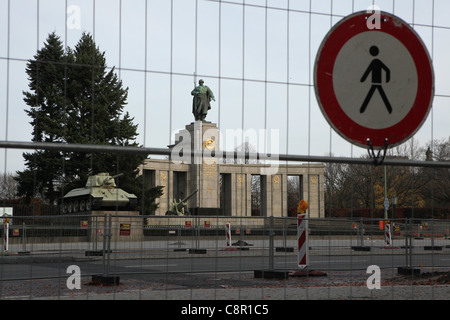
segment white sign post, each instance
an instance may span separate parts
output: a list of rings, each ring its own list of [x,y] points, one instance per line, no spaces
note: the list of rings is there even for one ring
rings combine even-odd
[[[8,253],[9,245],[9,222],[6,221],[4,224],[4,252],[7,253]]]
[[[3,230],[4,234],[3,241],[3,252],[8,255],[9,245],[9,224],[13,215],[13,208],[11,207],[0,207],[0,222],[3,223]]]

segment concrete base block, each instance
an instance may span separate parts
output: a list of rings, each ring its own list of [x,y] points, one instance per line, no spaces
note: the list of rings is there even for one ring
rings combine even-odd
[[[254,270],[254,278],[274,279],[287,279],[289,275],[289,272],[287,271],[267,270]]]
[[[206,254],[207,250],[205,249],[189,249],[189,253],[192,254]]]
[[[419,275],[420,273],[420,269],[409,267],[398,267],[398,274],[403,275]]]
[[[424,246],[424,250],[431,250],[438,251],[442,251],[442,246]]]
[[[289,276],[294,277],[325,277],[328,275],[324,272],[315,270],[299,270],[297,271],[293,271],[289,273]]]
[[[292,247],[276,247],[276,252],[294,252],[294,248]]]
[[[368,246],[352,246],[352,250],[357,251],[369,251],[372,249]]]
[[[120,283],[120,278],[119,276],[109,275],[93,275],[92,278],[92,282],[95,283],[103,284],[108,285],[119,285]]]
[[[92,250],[88,251],[85,251],[85,256],[103,256],[103,251],[101,250]]]

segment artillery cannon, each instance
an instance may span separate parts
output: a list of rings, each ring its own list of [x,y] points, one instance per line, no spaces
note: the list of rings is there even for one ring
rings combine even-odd
[[[107,173],[100,173],[89,177],[84,188],[77,188],[70,191],[63,197],[62,212],[66,214],[70,214],[96,210],[109,210],[134,211],[137,206],[137,197],[133,194],[128,193],[122,189],[117,187],[114,179],[123,175],[122,173],[112,176]]]
[[[166,215],[175,215],[180,216],[189,215],[189,213],[186,202],[199,191],[196,189],[190,194],[186,197],[178,202],[175,200],[170,204],[170,208],[169,209],[166,213]]]

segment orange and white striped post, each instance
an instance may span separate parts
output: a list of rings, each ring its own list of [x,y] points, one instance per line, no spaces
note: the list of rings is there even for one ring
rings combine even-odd
[[[308,237],[307,232],[308,226],[308,222],[305,214],[297,214],[297,239],[298,245],[297,260],[297,264],[299,269],[305,269],[308,265],[308,243],[307,239]]]
[[[230,223],[226,223],[225,225],[226,233],[226,246],[227,248],[231,248],[231,227]]]
[[[306,214],[306,210],[308,209],[309,205],[307,201],[301,200],[299,203],[297,211],[298,215],[297,216],[297,242],[298,246],[297,259],[297,264],[299,269],[303,269],[307,267],[309,263],[308,252],[308,220]]]
[[[385,240],[387,245],[390,246],[392,245],[392,240],[391,225],[390,223],[386,223],[385,226]]]

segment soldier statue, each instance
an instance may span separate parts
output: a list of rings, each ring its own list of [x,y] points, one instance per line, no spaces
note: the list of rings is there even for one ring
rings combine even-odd
[[[214,102],[215,100],[213,93],[208,86],[204,86],[204,81],[200,79],[199,81],[199,85],[194,88],[190,94],[194,96],[193,99],[192,114],[193,112],[196,121],[204,121],[206,117],[208,110],[212,108],[210,104],[211,98]]]

